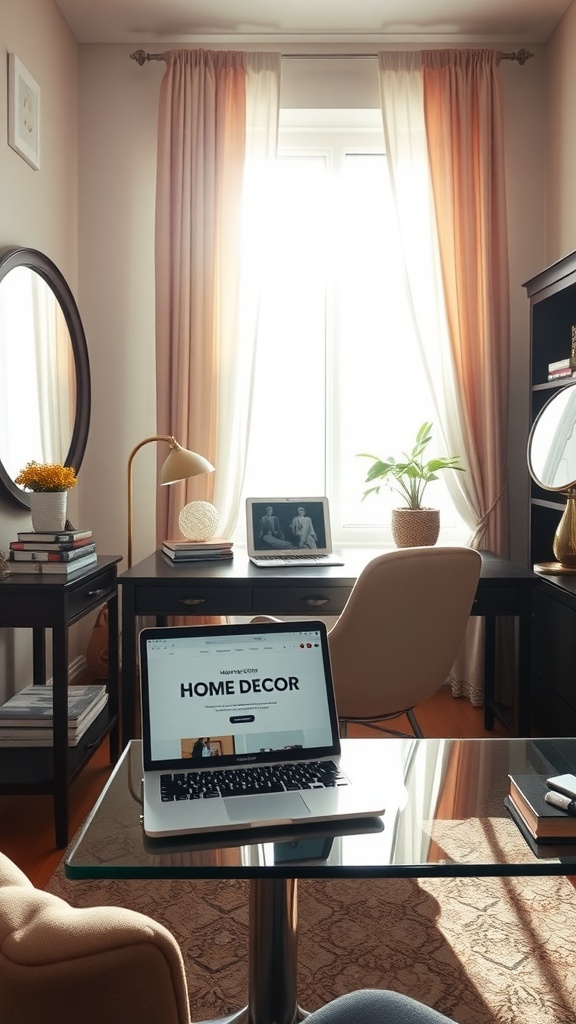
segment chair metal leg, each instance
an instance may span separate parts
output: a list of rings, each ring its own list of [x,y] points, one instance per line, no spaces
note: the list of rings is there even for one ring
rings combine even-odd
[[[408,709],[406,714],[416,737],[423,738],[423,733],[418,723],[413,709]]]

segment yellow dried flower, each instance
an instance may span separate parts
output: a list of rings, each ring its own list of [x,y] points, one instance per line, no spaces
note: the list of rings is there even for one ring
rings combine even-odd
[[[77,482],[75,468],[57,464],[41,464],[31,461],[24,467],[14,481],[19,485],[28,490],[36,492],[61,492],[72,488]]]

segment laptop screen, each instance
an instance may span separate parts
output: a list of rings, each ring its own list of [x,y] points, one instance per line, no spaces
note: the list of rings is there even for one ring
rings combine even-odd
[[[140,645],[144,766],[147,770],[171,767],[194,767],[292,760],[338,754],[340,748],[325,626],[319,621],[292,623],[249,624],[241,626],[160,627],[141,630]]]
[[[246,502],[247,534],[248,555],[287,555],[291,556],[331,554],[332,548],[328,502],[324,496],[313,498],[248,498]]]

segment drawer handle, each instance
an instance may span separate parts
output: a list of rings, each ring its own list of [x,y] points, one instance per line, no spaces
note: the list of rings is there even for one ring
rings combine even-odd
[[[106,593],[106,588],[99,588],[97,589],[88,591],[87,594],[88,597],[99,597],[103,594]]]
[[[320,607],[325,605],[329,603],[329,597],[318,596],[316,597],[308,597],[302,599],[303,603],[311,607]]]
[[[190,606],[194,606],[201,605],[205,603],[206,599],[202,597],[195,598],[191,597],[189,598],[183,598],[179,599],[179,603],[185,605]]]

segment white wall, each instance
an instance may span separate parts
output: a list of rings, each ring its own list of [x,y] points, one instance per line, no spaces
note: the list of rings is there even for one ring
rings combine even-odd
[[[53,0],[2,0],[0,23],[0,247],[23,246],[35,248],[47,254],[60,269],[77,298],[78,268],[77,232],[78,196],[78,46]],[[7,55],[14,52],[40,87],[41,170],[32,169],[7,143]],[[31,680],[31,634],[26,630],[2,630],[0,622],[0,700]],[[18,530],[30,529],[30,515],[0,496],[0,549],[6,549]],[[71,510],[75,514],[79,495],[71,491]],[[21,400],[27,401],[25,389]]]
[[[576,124],[575,115],[576,93],[576,63],[574,56],[576,45],[576,2],[573,2],[551,38],[548,48],[548,107],[546,112],[548,129],[546,148],[548,155],[548,182],[546,203],[548,214],[546,243],[547,257],[544,265],[550,264],[576,249]]]

